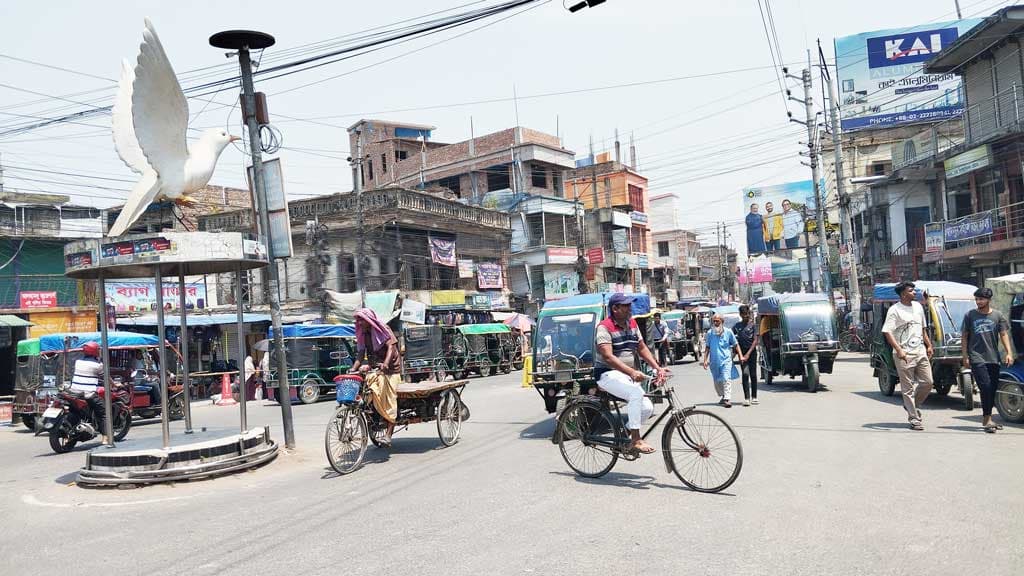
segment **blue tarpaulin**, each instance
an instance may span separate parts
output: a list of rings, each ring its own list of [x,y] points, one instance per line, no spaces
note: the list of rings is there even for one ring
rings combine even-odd
[[[973,299],[973,294],[977,287],[972,285],[946,281],[914,281],[915,287],[915,300],[922,300],[924,292],[936,297],[945,297],[951,299]],[[874,285],[873,297],[875,301],[896,301],[900,299],[894,290],[896,283]]]
[[[188,327],[233,324],[237,323],[237,313],[224,313],[222,314],[196,314],[188,315],[186,320]],[[153,315],[134,318],[119,318],[116,323],[121,326],[157,326],[157,317]],[[265,314],[245,313],[242,320],[246,323],[271,322],[270,316]],[[167,313],[165,317],[165,326],[180,326],[180,316],[175,313]]]
[[[759,314],[777,315],[783,305],[787,304],[807,302],[821,302],[828,303],[829,301],[827,294],[813,293],[781,293],[759,298],[757,303]]]
[[[101,332],[96,332],[88,332],[44,335],[39,338],[39,344],[40,352],[50,352],[63,351],[65,346],[65,337],[71,337],[68,346],[71,350],[78,349],[87,342],[93,341],[101,344]],[[159,341],[156,336],[122,331],[108,331],[108,348],[146,346],[156,346]]]
[[[282,333],[284,338],[321,338],[344,337],[355,337],[354,325],[342,324],[324,324],[306,325],[300,324],[298,325],[289,325],[283,326]],[[274,337],[273,328],[271,327],[268,333],[268,339]]]

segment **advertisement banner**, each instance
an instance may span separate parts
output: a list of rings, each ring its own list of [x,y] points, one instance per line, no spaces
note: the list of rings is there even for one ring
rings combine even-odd
[[[498,289],[503,288],[503,282],[501,266],[499,264],[487,263],[481,263],[477,265],[478,288],[483,289]]]
[[[562,271],[564,272],[545,273],[545,299],[550,300],[561,299],[578,294],[578,287],[579,281],[578,274],[574,271]]]
[[[406,298],[403,302],[401,312],[401,321],[418,324],[424,324],[427,306],[421,302]]]
[[[925,242],[925,253],[941,252],[944,247],[944,227],[942,222],[924,224]]]
[[[490,302],[490,306],[492,310],[506,310],[510,308],[508,296],[501,292],[489,292]]]
[[[698,298],[702,295],[703,285],[701,281],[693,280],[688,281],[679,281],[679,298],[682,299]]]
[[[57,291],[21,291],[19,294],[19,307],[25,309],[48,308],[57,307]]]
[[[806,247],[805,221],[813,218],[813,213],[816,208],[814,187],[811,179],[768,186],[747,188],[743,189],[743,204],[747,252],[749,256],[774,252],[778,250]]]
[[[574,264],[577,259],[577,249],[570,247],[552,247],[547,249],[547,264]]]
[[[139,281],[123,281],[119,282],[107,282],[105,288],[106,297],[108,304],[113,305],[117,312],[151,311],[156,309],[156,295],[155,282]],[[185,285],[186,309],[202,309],[206,307],[206,285],[202,282],[194,282]],[[179,306],[179,288],[176,284],[163,286],[163,297],[165,310],[177,310]]]
[[[29,313],[29,319],[34,325],[29,328],[29,338],[36,338],[50,334],[77,332],[95,332],[98,328],[97,312],[93,311],[76,313],[68,312],[51,312]]]
[[[841,129],[845,131],[886,127],[925,122],[935,122],[961,114],[964,106],[962,84],[957,74],[924,74],[924,64],[965,32],[979,23],[981,18],[956,21],[877,31],[837,38],[834,45],[838,72],[840,107],[842,111]]]
[[[738,264],[738,282],[741,284],[770,282],[773,280],[772,269],[772,262],[764,255],[743,261]]]
[[[474,273],[474,264],[472,259],[458,259],[458,278],[472,278]]]
[[[437,264],[453,267],[457,266],[454,240],[448,240],[432,237],[428,238],[432,261]]]
[[[601,264],[605,261],[605,257],[603,249],[604,248],[599,247],[595,248],[589,248],[587,251],[587,259],[589,264]]]
[[[614,229],[612,232],[613,250],[616,252],[629,252],[629,229]]]
[[[993,234],[992,212],[984,212],[963,217],[946,223],[944,229],[944,236],[945,242],[951,243]]]

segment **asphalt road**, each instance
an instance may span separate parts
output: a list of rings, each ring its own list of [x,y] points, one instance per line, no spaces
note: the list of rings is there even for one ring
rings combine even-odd
[[[832,375],[823,375],[824,390],[810,395],[787,381],[760,392],[760,406],[719,409],[740,432],[746,458],[741,476],[725,494],[692,493],[664,468],[660,455],[620,464],[601,480],[574,477],[548,438],[554,427],[535,391],[519,387],[519,374],[472,380],[463,398],[473,411],[457,446],[441,449],[434,424],[418,424],[396,435],[391,452],[371,448],[365,468],[342,478],[331,472],[323,453],[323,432],[334,402],[294,407],[298,448],[258,470],[212,480],[130,489],[85,489],[73,485],[74,473],[84,462],[84,447],[64,456],[51,454],[46,438],[34,438],[18,427],[0,428],[0,574],[246,574],[544,574],[943,575],[1024,573],[1024,428],[1010,426],[996,435],[980,432],[980,410],[964,413],[956,396],[931,398],[924,408],[925,432],[909,431],[897,397],[881,397],[864,358],[846,354]],[[717,400],[708,376],[695,365],[680,365],[673,382],[685,401],[709,405]],[[228,426],[237,421],[237,410],[197,404],[193,412],[197,425]],[[250,402],[250,425],[269,424],[279,438],[279,407]],[[158,422],[134,426],[128,440],[161,434]]]

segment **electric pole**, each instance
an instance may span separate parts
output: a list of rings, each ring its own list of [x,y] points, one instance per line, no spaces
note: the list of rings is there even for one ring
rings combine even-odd
[[[834,308],[834,296],[831,285],[831,280],[826,258],[828,249],[824,218],[824,201],[820,185],[820,179],[818,161],[819,155],[817,121],[817,115],[814,111],[812,93],[813,85],[811,73],[811,53],[808,49],[807,54],[808,67],[803,69],[800,79],[804,90],[804,99],[802,100],[788,96],[789,99],[803,103],[805,108],[806,120],[802,122],[791,118],[791,120],[804,124],[807,129],[807,153],[812,173],[812,182],[816,207],[816,224],[818,240],[819,262],[822,279],[822,287],[828,296],[830,302]],[[811,271],[811,246],[807,245],[809,273]],[[809,274],[809,279],[813,282],[813,274]]]
[[[588,262],[585,255],[583,215],[580,209],[580,201],[576,179],[573,179],[574,215],[577,255],[578,293],[583,294],[588,292],[586,276],[586,272],[588,268]],[[563,188],[564,186],[564,176],[563,178]]]
[[[846,194],[841,137],[841,130],[835,88],[826,63],[822,57],[822,68],[827,86],[829,101],[830,120],[832,127],[832,139],[834,150],[834,159],[837,191],[840,213],[841,241],[847,248],[847,255],[849,263],[848,282],[848,297],[850,309],[859,314],[860,306],[860,297],[859,278],[855,254],[849,249],[852,237],[849,208],[850,202],[849,196]]]
[[[261,230],[266,242],[269,257],[268,290],[274,339],[273,350],[276,360],[278,379],[278,396],[282,414],[282,423],[286,448],[295,449],[294,427],[292,418],[286,356],[284,350],[282,314],[279,296],[279,270],[271,248],[273,246],[263,165],[260,129],[256,116],[257,106],[252,77],[252,68],[249,49],[264,49],[273,45],[275,41],[271,35],[252,31],[228,31],[213,35],[210,39],[211,45],[220,48],[237,50],[240,66],[244,101],[243,114],[248,136],[253,168],[253,182]],[[240,384],[239,388],[242,402],[246,401],[244,387],[239,377]],[[245,358],[239,358],[240,363]]]
[[[357,289],[360,293],[360,306],[365,308],[366,295],[365,284],[364,255],[365,245],[364,214],[362,198],[362,164],[364,160],[362,149],[362,129],[356,129],[356,148],[355,153],[351,160],[353,184],[353,190],[356,198],[357,240],[356,256],[354,262]]]

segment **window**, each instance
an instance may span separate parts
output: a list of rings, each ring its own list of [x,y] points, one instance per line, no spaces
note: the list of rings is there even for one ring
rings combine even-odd
[[[396,161],[398,161],[405,160],[408,156],[408,155],[407,151],[403,150],[396,150],[395,153]]]
[[[381,169],[382,175],[386,175],[388,169],[387,166],[387,155],[385,154],[381,154]]]
[[[891,170],[891,163],[887,162],[873,162],[870,168],[872,176],[884,176],[887,172]]]
[[[553,179],[553,187],[555,195],[560,197],[565,198],[565,193],[564,195],[562,176],[561,172],[555,171],[552,173]]]
[[[488,191],[495,191],[509,189],[510,185],[509,170],[508,166],[494,166],[486,169],[487,177],[487,187]]]
[[[547,188],[547,178],[546,169],[542,166],[533,165],[531,168],[531,183],[533,187],[540,188]]]
[[[366,168],[366,173],[364,177],[364,184],[367,179],[373,182],[374,178],[374,173],[372,160],[368,156],[364,161]]]
[[[449,189],[456,195],[461,197],[460,181],[459,176],[453,176],[451,177],[443,178],[438,181],[438,186]]]
[[[669,242],[667,241],[659,241],[657,245],[658,245],[658,257],[669,257],[670,253]]]
[[[643,189],[638,186],[630,184],[628,186],[629,202],[634,211],[643,211]]]

